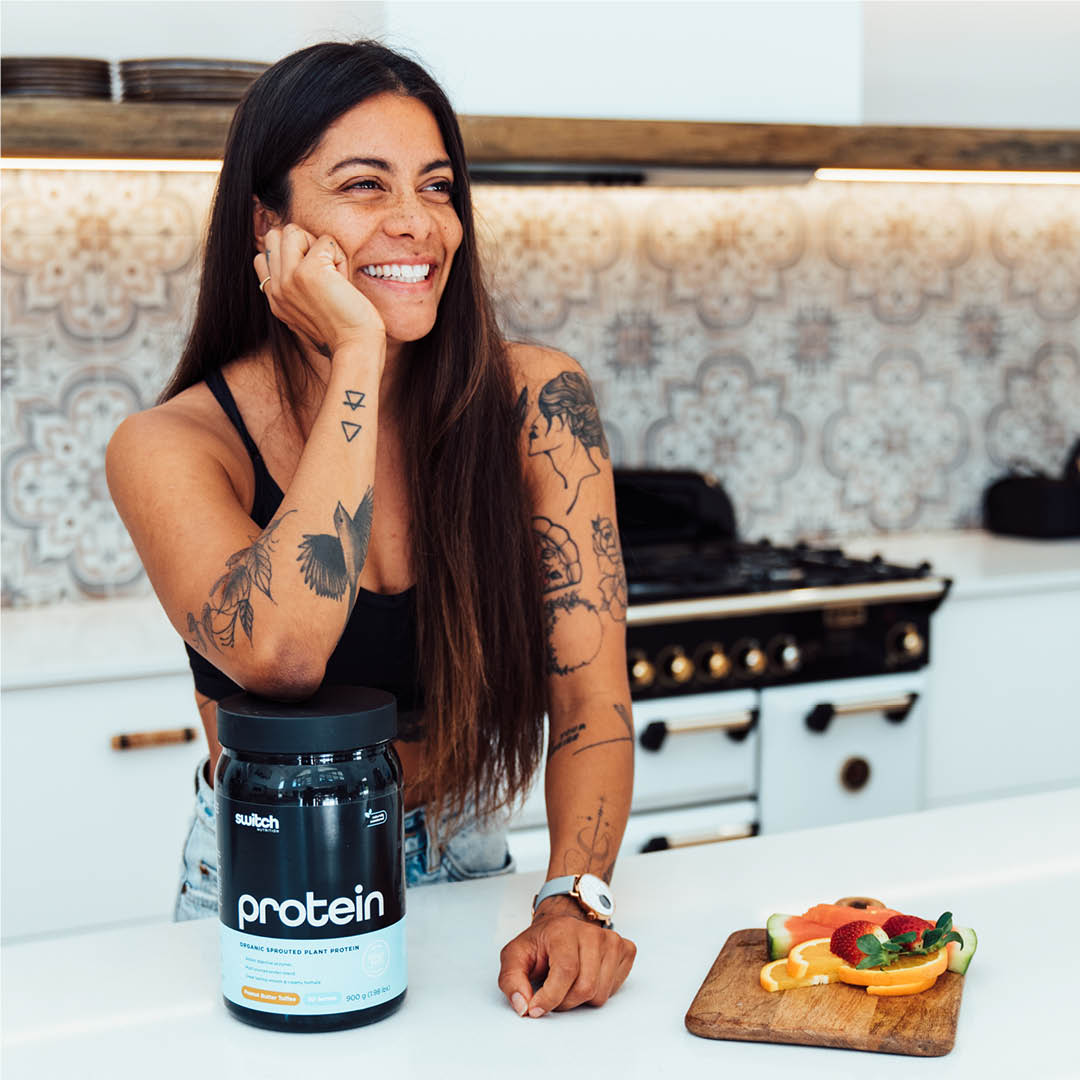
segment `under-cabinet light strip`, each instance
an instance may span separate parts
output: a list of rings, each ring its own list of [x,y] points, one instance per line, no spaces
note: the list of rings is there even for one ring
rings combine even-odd
[[[839,182],[944,183],[1039,185],[1080,185],[1080,171],[1063,172],[964,170],[869,169],[818,168],[813,174],[816,180]],[[1,157],[0,169],[15,170],[177,172],[217,173],[221,167],[221,160],[198,159],[61,158]]]
[[[1080,171],[1063,172],[965,170],[875,169],[820,168],[814,172],[814,179],[825,181],[854,182],[1001,184],[1034,185],[1080,185]]]

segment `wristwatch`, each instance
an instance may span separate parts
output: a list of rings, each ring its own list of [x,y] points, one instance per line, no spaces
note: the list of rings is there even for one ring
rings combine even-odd
[[[612,928],[615,905],[614,897],[609,886],[598,876],[588,873],[577,875],[567,875],[547,880],[533,900],[533,913],[542,902],[553,895],[569,895],[576,900],[588,919],[598,922],[607,928]]]

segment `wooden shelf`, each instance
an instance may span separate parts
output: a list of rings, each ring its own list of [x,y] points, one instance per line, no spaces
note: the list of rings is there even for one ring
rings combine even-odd
[[[1080,170],[1080,130],[988,129],[899,126],[843,126],[466,116],[460,117],[469,158],[477,164],[510,163],[590,164],[632,166],[800,169],[826,167],[1027,170]],[[234,106],[91,101],[44,98],[6,98],[1,112],[2,154],[9,157],[220,158]]]

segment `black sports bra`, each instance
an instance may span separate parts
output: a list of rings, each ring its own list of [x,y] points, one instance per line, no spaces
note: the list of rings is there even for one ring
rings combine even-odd
[[[398,701],[400,738],[419,738],[419,715],[407,716],[422,706],[422,690],[418,674],[415,586],[400,593],[380,595],[359,587],[354,608],[337,645],[327,663],[324,685],[361,685],[382,688],[394,694]],[[283,493],[270,474],[257,447],[247,429],[235,401],[220,370],[208,374],[206,383],[245,444],[254,468],[255,487],[251,518],[261,529],[270,523],[283,500]],[[215,701],[239,692],[242,688],[185,643],[197,691]]]

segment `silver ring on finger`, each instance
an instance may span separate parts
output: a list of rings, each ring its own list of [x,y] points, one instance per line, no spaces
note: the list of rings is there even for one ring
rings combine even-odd
[[[258,287],[260,292],[264,292],[266,283],[271,280],[271,276],[268,274],[265,278],[260,281]]]

